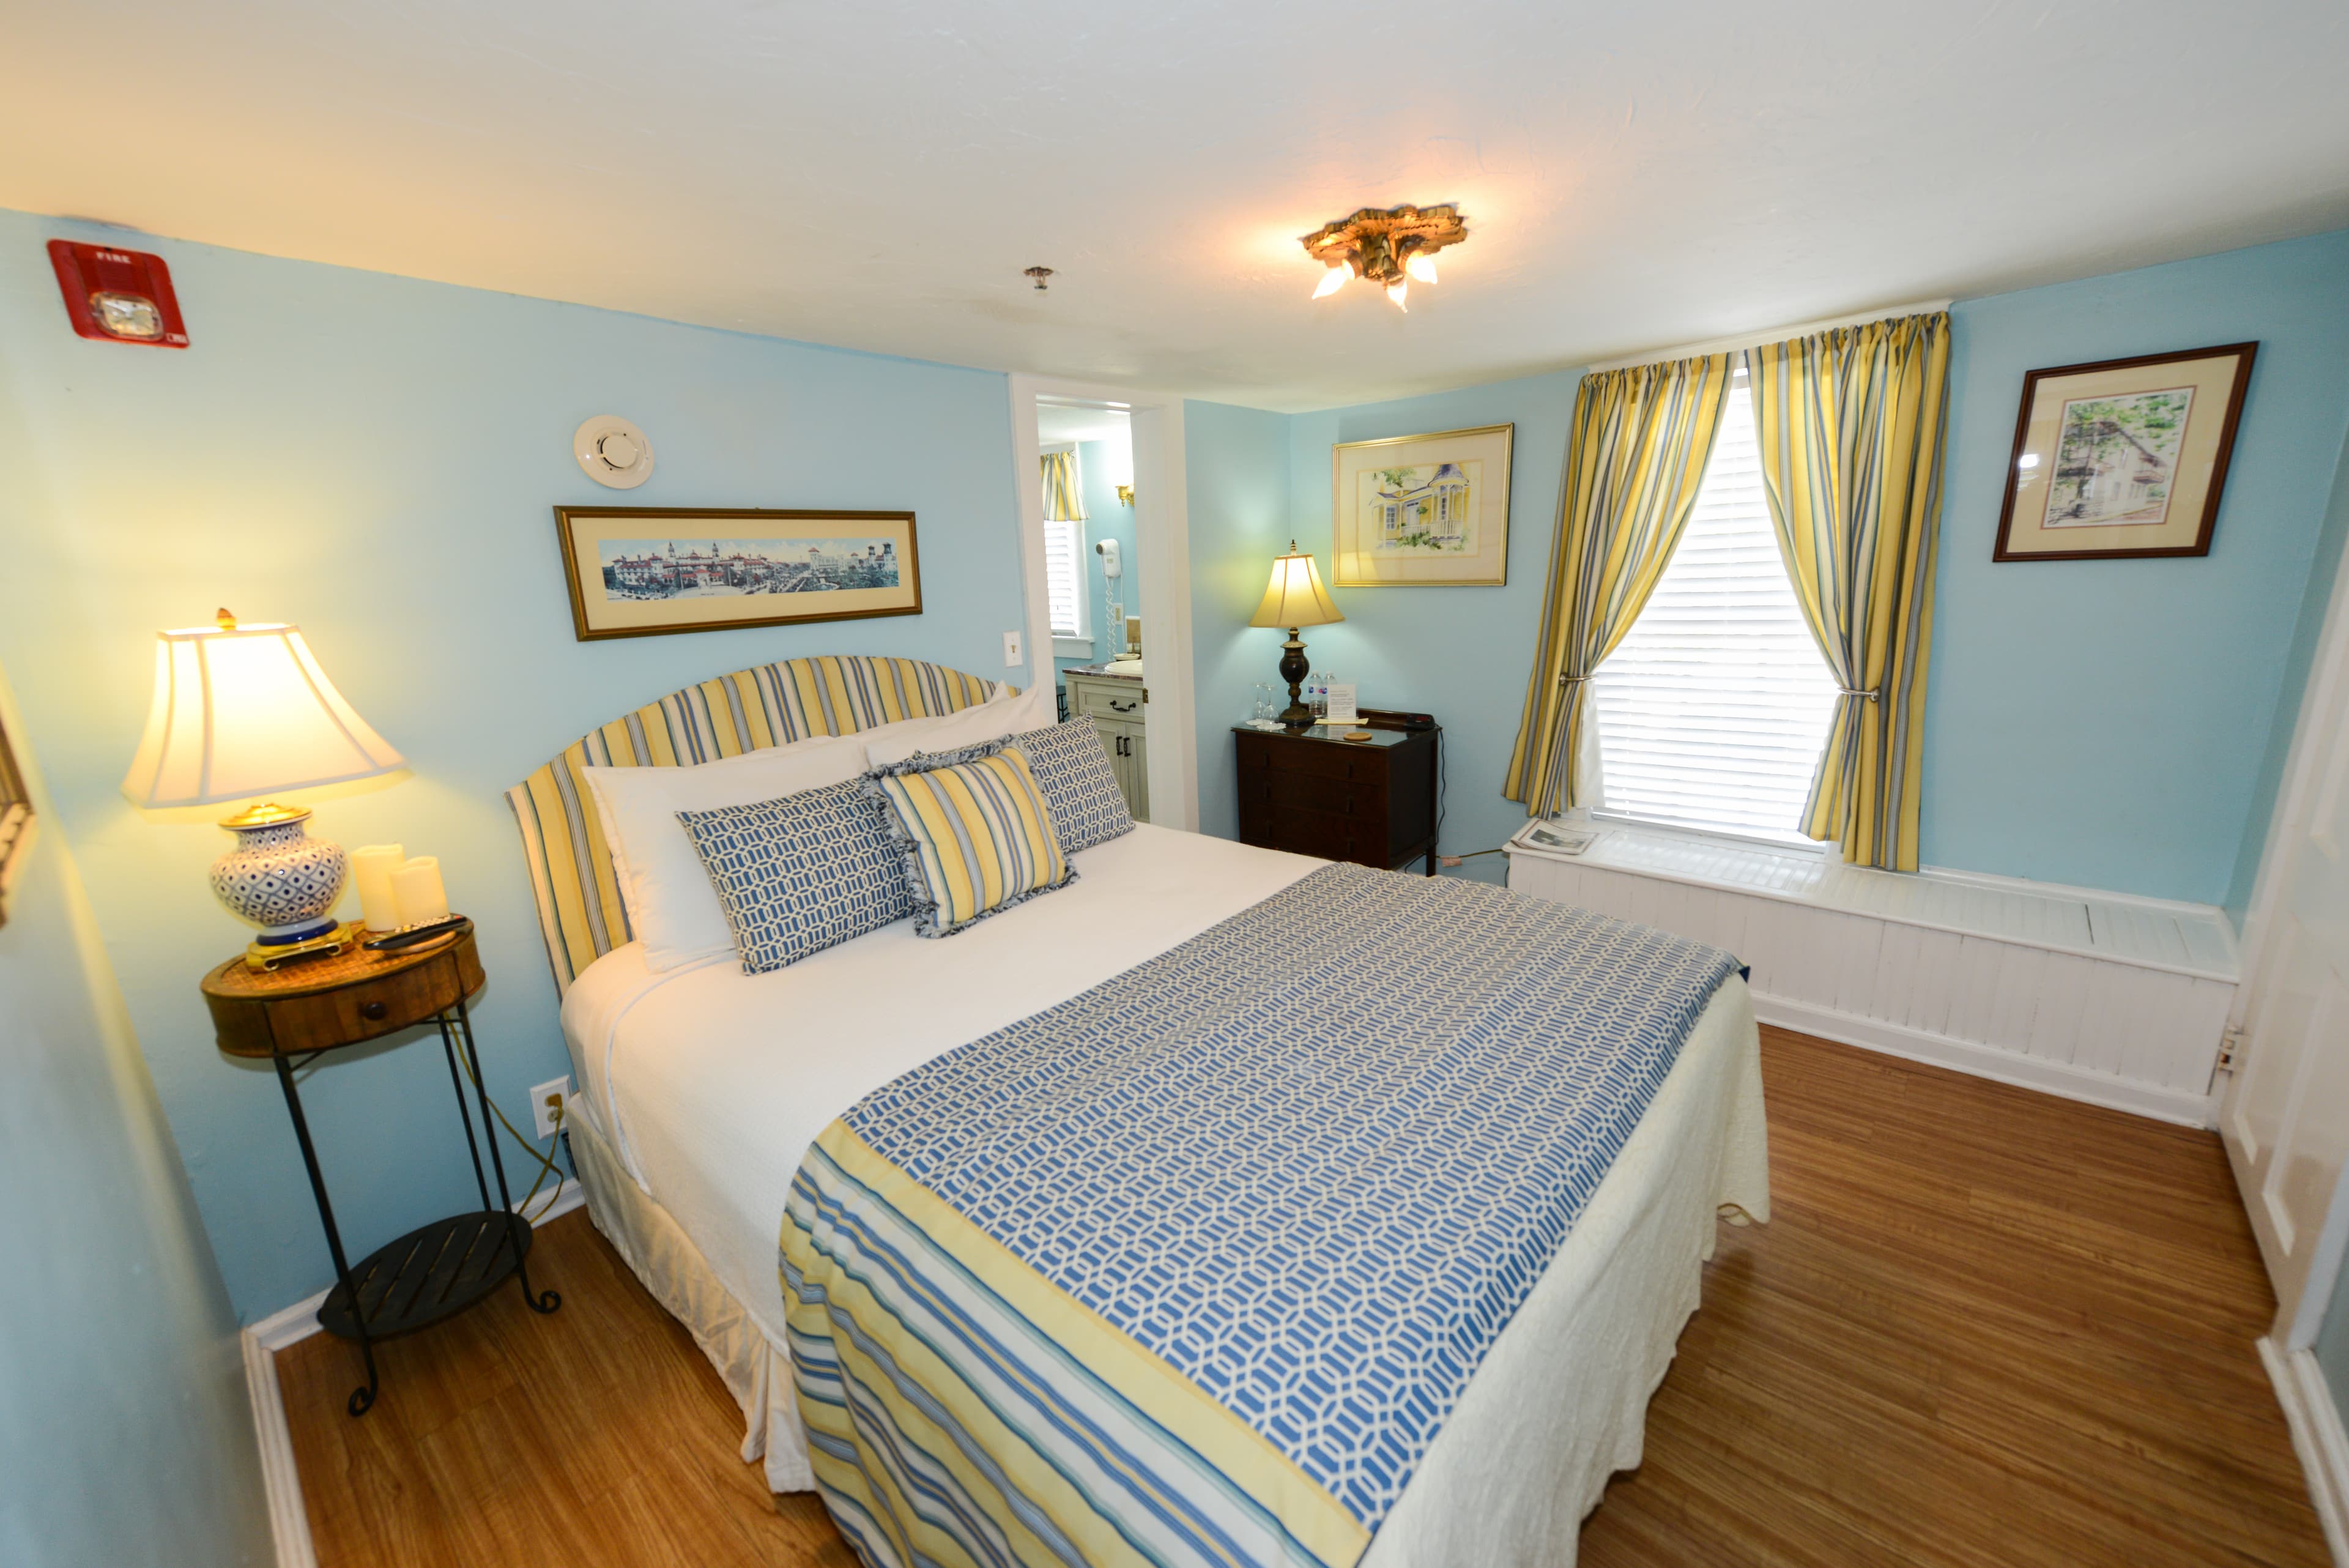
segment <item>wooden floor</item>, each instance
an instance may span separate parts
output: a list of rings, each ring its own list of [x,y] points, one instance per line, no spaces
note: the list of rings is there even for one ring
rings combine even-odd
[[[1651,1407],[1644,1465],[1616,1479],[1580,1533],[1587,1565],[2312,1564],[2329,1562],[2282,1418],[2253,1348],[2273,1308],[2216,1137],[1765,1029],[1775,1222],[1723,1235],[1673,1367]],[[686,1333],[658,1308],[579,1212],[548,1225],[532,1259],[534,1280],[564,1293],[560,1314],[534,1318],[511,1290],[464,1317],[383,1348],[383,1399],[364,1419],[343,1415],[356,1357],[341,1342],[315,1335],[277,1358],[322,1568],[375,1565],[848,1565],[854,1560],[810,1496],[770,1497],[760,1468],[739,1461],[740,1415]]]

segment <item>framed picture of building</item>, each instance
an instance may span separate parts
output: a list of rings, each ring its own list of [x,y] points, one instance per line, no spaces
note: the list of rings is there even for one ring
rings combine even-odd
[[[914,513],[730,509],[663,509],[557,506],[555,511],[576,636],[581,640],[922,613]]]
[[[1503,425],[1333,445],[1333,563],[1336,586],[1499,586],[1506,583],[1513,425]]]
[[[2207,556],[2258,345],[2250,343],[2033,370],[2025,376],[1993,559],[2003,561]]]
[[[8,895],[31,843],[33,826],[32,803],[5,725],[0,725],[0,926],[6,922]]]

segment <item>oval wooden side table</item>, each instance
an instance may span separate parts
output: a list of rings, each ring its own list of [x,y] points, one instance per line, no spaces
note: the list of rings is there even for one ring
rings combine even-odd
[[[435,1323],[484,1299],[510,1275],[519,1279],[525,1300],[537,1313],[552,1313],[561,1305],[557,1292],[533,1293],[525,1270],[533,1229],[512,1208],[466,1003],[484,981],[469,919],[444,937],[394,952],[371,952],[357,945],[338,953],[263,972],[234,958],[204,976],[202,987],[224,1054],[273,1061],[302,1153],[337,1278],[317,1316],[322,1328],[358,1345],[367,1377],[346,1405],[354,1417],[370,1409],[379,1390],[374,1341]],[[439,1030],[473,1165],[482,1209],[431,1222],[350,1263],[347,1259],[295,1078],[295,1069],[328,1052],[372,1041],[428,1022]],[[491,1160],[485,1171],[463,1074],[470,1074]]]

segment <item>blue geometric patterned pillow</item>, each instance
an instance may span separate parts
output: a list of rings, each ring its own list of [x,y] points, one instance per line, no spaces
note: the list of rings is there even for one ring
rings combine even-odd
[[[1063,853],[1071,855],[1131,832],[1134,824],[1092,718],[1087,716],[1012,735],[1009,742],[1025,754],[1037,784],[1052,816]]]
[[[883,820],[863,792],[861,779],[752,805],[678,814],[710,876],[734,934],[745,974],[765,973],[910,916],[915,911]]]

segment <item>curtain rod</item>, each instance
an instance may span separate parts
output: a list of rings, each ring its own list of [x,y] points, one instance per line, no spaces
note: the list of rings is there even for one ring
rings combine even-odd
[[[1878,307],[1798,323],[1775,328],[1743,333],[1659,349],[1645,350],[1587,366],[1586,372],[1598,372],[1741,349],[1781,341],[1837,327],[1859,325],[1889,317],[1938,312],[1949,308],[1954,299],[1943,297]]]

